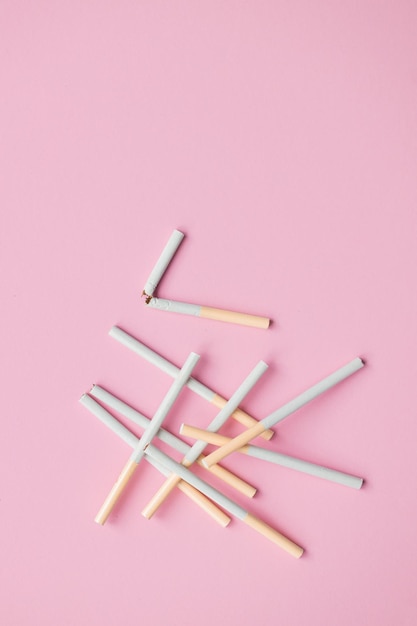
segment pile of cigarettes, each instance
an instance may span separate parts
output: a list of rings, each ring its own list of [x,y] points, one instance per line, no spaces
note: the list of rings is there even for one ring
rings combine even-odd
[[[173,378],[173,382],[152,418],[148,418],[131,406],[98,385],[82,396],[80,402],[132,448],[130,456],[96,516],[95,520],[100,526],[104,524],[140,462],[145,459],[167,478],[142,511],[143,516],[150,519],[175,487],[179,489],[223,527],[228,525],[233,515],[296,558],[302,557],[303,548],[261,520],[194,473],[191,467],[195,462],[219,479],[251,499],[255,494],[257,489],[219,464],[223,459],[236,452],[246,454],[271,464],[279,465],[355,489],[361,489],[364,479],[252,444],[252,440],[259,437],[269,440],[273,435],[272,427],[315,398],[353,374],[364,366],[364,361],[358,357],[347,363],[259,421],[239,408],[245,397],[269,367],[265,362],[260,361],[228,400],[191,376],[201,356],[191,352],[181,369],[120,328],[115,326],[110,331],[110,336]],[[175,230],[164,248],[143,289],[146,305],[157,309],[267,329],[270,322],[268,318],[204,306],[157,298],[154,294],[161,279],[184,237],[182,232]],[[181,390],[186,386],[220,410],[215,417],[204,429],[182,423],[178,436],[162,427]],[[246,428],[235,438],[228,438],[218,432],[231,416]],[[180,463],[154,445],[154,438],[158,438],[183,455]],[[140,438],[111,414],[108,409],[116,411],[136,424],[142,431]],[[214,451],[205,456],[204,451],[208,444],[216,446]],[[185,442],[179,435],[196,440],[192,446]]]

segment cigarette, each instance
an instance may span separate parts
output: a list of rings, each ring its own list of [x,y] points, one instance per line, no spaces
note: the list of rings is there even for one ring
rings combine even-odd
[[[253,387],[269,366],[265,363],[260,361],[235,392],[230,399],[213,420],[208,427],[211,432],[215,432],[220,429],[240,403]],[[172,474],[163,484],[143,510],[141,514],[149,520],[182,478],[176,474]],[[185,467],[188,467],[201,456],[207,444],[206,442],[200,440],[195,443],[183,458],[181,462]]]
[[[169,312],[183,314],[241,325],[267,329],[270,324],[270,318],[243,313],[222,309],[195,304],[186,303],[177,301],[154,297],[147,300],[148,307]]]
[[[89,395],[85,394],[80,398],[80,403],[99,419],[103,423],[132,448],[135,450],[139,442],[139,438],[120,422]],[[224,528],[232,520],[218,507],[209,499],[200,492],[186,482],[182,481],[178,486],[181,491],[207,513]],[[170,476],[170,471],[149,456],[145,456],[146,461],[150,463],[165,476]],[[146,422],[150,421],[144,416],[141,416]]]
[[[103,525],[123,492],[138,466],[152,440],[156,435],[182,389],[185,385],[192,371],[200,358],[198,354],[191,353],[181,369],[178,375],[174,380],[166,395],[144,431],[142,436],[139,441],[122,470],[117,480],[106,498],[95,519],[96,522]]]
[[[150,420],[141,413],[98,385],[94,385],[90,391],[89,395],[99,400],[125,417],[129,419],[142,428],[146,428]],[[209,470],[212,474],[231,486],[244,495],[252,497],[257,489],[225,468],[218,465],[213,465]],[[178,437],[161,427],[157,434],[158,438],[185,456],[191,448],[191,446]],[[202,465],[203,454],[197,461],[198,465]]]
[[[170,237],[159,258],[152,270],[147,280],[143,290],[143,295],[147,296],[147,300],[152,297],[162,277],[175,254],[180,244],[184,237],[183,233],[177,230],[174,230]]]
[[[184,237],[183,233],[177,230],[174,230],[146,282],[142,295],[146,295],[146,302],[151,308],[216,320],[237,324],[261,328],[268,328],[270,323],[269,318],[247,314],[205,306],[167,300],[154,297],[154,293],[161,279]]]
[[[296,558],[300,558],[303,552],[303,548],[298,545],[237,504],[226,496],[194,474],[182,464],[175,461],[166,455],[153,445],[149,445],[146,449],[145,453],[153,458],[170,470],[174,474],[178,474],[184,480],[196,488],[230,514],[236,517],[273,542]]]
[[[290,456],[249,444],[238,449],[237,452],[246,454],[253,457],[307,474],[317,477],[355,489],[361,489],[363,482],[363,478],[358,477]],[[179,432],[184,436],[204,441],[208,444],[212,444],[217,446],[221,446],[231,441],[231,438],[222,435],[218,433],[211,432],[196,427],[183,424]]]
[[[144,359],[172,377],[177,375],[179,368],[169,361],[118,327],[114,326],[109,330],[109,335]],[[218,408],[222,408],[227,403],[226,399],[192,377],[190,377],[186,385],[195,393]],[[258,424],[258,421],[242,410],[238,409],[231,415],[235,420],[247,427]],[[268,429],[263,432],[261,436],[266,439],[270,439],[273,435],[275,431]]]
[[[360,358],[356,358],[330,375],[275,411],[252,427],[248,429],[219,448],[207,456],[206,456],[202,464],[209,468],[213,463],[217,463],[230,454],[248,443],[253,439],[261,434],[265,429],[269,428],[278,423],[312,400],[354,373],[364,366],[364,362]]]

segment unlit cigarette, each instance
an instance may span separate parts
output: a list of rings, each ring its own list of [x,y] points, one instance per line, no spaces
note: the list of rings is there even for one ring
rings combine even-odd
[[[148,425],[134,450],[104,502],[97,515],[95,521],[100,524],[104,524],[135,471],[143,456],[147,447],[159,430],[168,413],[187,381],[200,357],[196,353],[191,353],[184,364]]]
[[[97,399],[127,418],[145,430],[150,420],[141,413],[132,407],[98,385],[94,385],[88,394]],[[225,468],[215,464],[211,468],[206,468],[214,475],[244,495],[252,497],[257,489]],[[179,438],[161,427],[157,434],[158,438],[185,456],[191,448],[191,446]],[[203,454],[197,461],[199,465],[202,465]]]
[[[298,396],[259,422],[255,425],[231,440],[207,456],[206,456],[202,463],[207,467],[218,462],[230,454],[243,446],[262,433],[265,429],[270,428],[287,417],[312,400],[354,373],[364,366],[364,362],[360,358],[356,358]]]
[[[158,260],[152,270],[146,282],[143,292],[148,298],[152,296],[163,275],[176,252],[185,234],[177,230],[174,230],[169,239]]]
[[[182,479],[188,482],[232,515],[236,517],[276,544],[296,558],[302,557],[303,549],[292,541],[253,515],[207,483],[198,477],[180,463],[178,463],[166,455],[153,445],[149,445],[146,449],[145,453],[153,458],[163,465],[173,473],[180,475]]]
[[[147,301],[148,306],[159,310],[205,318],[220,321],[265,329],[269,327],[270,319],[266,317],[259,316],[211,307],[195,304],[187,303],[155,297]]]
[[[220,429],[247,394],[253,387],[268,367],[262,360],[255,367],[212,421],[208,427],[210,431],[214,432]],[[173,474],[163,484],[143,510],[141,514],[149,520],[169,494],[175,487],[181,479],[179,475]],[[203,452],[207,444],[203,441],[197,441],[187,453],[181,461],[185,467],[189,467]]]
[[[172,377],[176,377],[179,368],[169,361],[118,327],[114,326],[109,330],[109,335],[144,359]],[[227,400],[194,378],[190,376],[187,386],[198,395],[217,407],[221,408],[226,404]],[[241,409],[237,409],[232,415],[234,419],[248,428],[253,425],[259,422]],[[267,428],[261,435],[264,439],[270,439],[275,432]]]
[[[139,442],[139,438],[121,423],[112,415],[92,398],[85,393],[80,399],[80,403],[86,408],[126,443],[135,450]],[[181,481],[178,486],[181,491],[207,513],[224,528],[232,519],[227,515],[208,498],[199,491],[184,481]],[[145,456],[145,459],[164,475],[168,476],[172,473],[159,463],[149,456]],[[142,416],[147,422],[149,421],[146,417]]]
[[[287,455],[249,444],[238,449],[237,452],[246,454],[253,457],[323,479],[356,489],[360,489],[363,483],[362,478],[345,473]],[[231,439],[218,433],[211,432],[196,427],[183,424],[180,429],[180,433],[185,436],[218,446],[228,443]]]

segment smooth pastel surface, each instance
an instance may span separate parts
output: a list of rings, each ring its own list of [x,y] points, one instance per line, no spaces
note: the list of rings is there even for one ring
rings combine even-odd
[[[177,1],[66,2],[6,0],[0,4],[0,197],[2,430],[0,440],[0,623],[9,626],[135,626],[139,621],[157,626],[231,624],[276,626],[414,626],[416,622],[417,422],[416,293],[417,237],[417,4],[408,0],[354,3],[261,1]],[[191,350],[202,355],[194,376],[227,398],[261,358],[271,367],[245,401],[244,409],[260,419],[357,354],[366,359],[366,367],[280,424],[275,438],[260,445],[366,478],[362,490],[355,491],[241,455],[228,458],[226,465],[259,488],[250,511],[307,549],[296,561],[237,521],[222,529],[179,492],[148,522],[139,512],[164,479],[148,464],[136,475],[104,529],[94,524],[94,515],[130,449],[81,406],[77,399],[97,382],[149,415],[154,413],[172,380],[107,335],[115,323],[180,366]],[[270,329],[261,330],[150,309],[139,296],[155,261],[175,227],[187,235],[157,288],[160,297],[272,317]],[[206,428],[218,410],[186,388],[165,426],[176,433],[182,421]],[[221,430],[230,437],[241,431],[234,421]],[[224,491],[243,507],[246,498]]]

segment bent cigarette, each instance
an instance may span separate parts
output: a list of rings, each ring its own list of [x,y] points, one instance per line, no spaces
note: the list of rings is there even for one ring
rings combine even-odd
[[[85,394],[80,398],[80,403],[133,449],[136,448],[139,442],[139,438],[120,422],[89,395]],[[181,491],[201,508],[223,527],[227,526],[232,519],[203,494],[187,483],[183,481],[177,486]],[[161,473],[166,477],[170,475],[170,471],[149,456],[145,456],[146,461],[152,465]],[[143,416],[145,420],[149,420]]]
[[[213,487],[194,474],[182,464],[175,461],[151,444],[146,449],[145,453],[153,458],[163,465],[173,473],[180,475],[182,479],[188,482],[232,515],[236,517],[273,542],[290,554],[296,558],[300,558],[304,549],[250,513]]]
[[[160,310],[210,319],[220,321],[265,329],[269,327],[270,319],[265,317],[205,306],[154,297],[147,300],[147,306]]]
[[[253,457],[307,474],[356,489],[361,489],[363,482],[363,478],[352,475],[336,470],[263,448],[248,444],[238,449],[237,452],[246,454]],[[183,424],[180,429],[180,433],[184,436],[199,440],[203,440],[208,444],[212,444],[217,446],[221,446],[231,441],[231,438],[192,426]]]
[[[152,270],[147,280],[142,293],[148,298],[152,297],[153,294],[168,266],[176,252],[185,234],[177,230],[174,230],[155,265]]]
[[[253,387],[268,367],[266,363],[260,361],[235,392],[226,404],[212,421],[209,426],[209,430],[214,432],[221,428],[240,403]],[[179,475],[173,474],[163,484],[143,510],[141,514],[149,520],[175,487],[181,479]],[[203,441],[197,441],[183,458],[181,462],[185,467],[189,467],[203,452],[207,444]]]
[[[176,377],[179,368],[169,361],[118,327],[114,326],[109,330],[109,335],[144,359],[172,377]],[[213,391],[208,387],[192,377],[191,376],[186,385],[198,395],[217,407],[221,408],[226,404],[227,400],[220,395]],[[238,409],[231,415],[235,420],[247,427],[257,424],[257,420],[242,410]],[[273,430],[268,429],[263,432],[261,436],[266,439],[270,439],[275,434]]]
[[[90,396],[94,397],[144,429],[146,428],[150,420],[138,411],[98,385],[94,385],[89,392]],[[244,495],[252,497],[257,489],[224,467],[215,464],[208,470],[215,476]],[[161,427],[157,434],[158,438],[185,456],[191,448],[191,446],[179,438]],[[197,463],[202,466],[203,454],[197,459]]]
[[[203,461],[203,465],[209,467],[213,464],[218,462],[230,454],[243,446],[262,433],[265,429],[269,428],[278,423],[303,406],[335,385],[351,375],[363,367],[364,363],[361,358],[356,358],[298,396],[275,411],[252,427],[242,433],[217,449],[206,457]]]
[[[191,353],[178,374],[148,425],[113,487],[106,498],[95,519],[96,522],[102,525],[104,524],[134,473],[145,453],[146,449],[156,435],[182,389],[185,385],[192,371],[200,358],[198,354]]]

